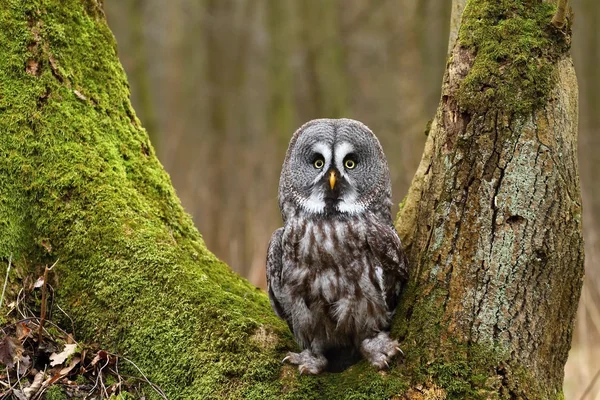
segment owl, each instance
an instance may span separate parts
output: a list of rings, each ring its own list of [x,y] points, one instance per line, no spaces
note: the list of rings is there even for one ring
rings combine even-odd
[[[353,363],[362,356],[378,369],[385,368],[392,357],[401,351],[396,341],[389,337],[390,325],[400,294],[408,279],[408,265],[391,218],[391,183],[388,165],[379,141],[369,128],[360,122],[348,119],[319,119],[308,122],[298,129],[291,139],[282,168],[279,187],[279,204],[284,226],[274,231],[269,245],[266,265],[268,292],[271,304],[277,315],[286,321],[302,351],[288,353],[284,360],[299,366],[300,373],[317,374],[325,370],[334,370],[344,363]]]

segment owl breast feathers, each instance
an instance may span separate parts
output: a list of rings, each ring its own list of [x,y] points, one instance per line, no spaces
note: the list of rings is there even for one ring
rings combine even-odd
[[[285,320],[303,351],[299,353],[289,352],[285,360],[299,366],[301,373],[317,374],[326,369],[334,370],[345,367],[361,355],[378,368],[386,367],[390,359],[399,351],[398,343],[390,338],[388,332],[398,298],[408,278],[408,269],[399,238],[393,226],[390,212],[391,190],[388,166],[379,142],[371,131],[359,121],[342,120],[314,120],[301,127],[292,138],[284,163],[280,181],[279,200],[284,226],[275,231],[270,242],[267,258],[267,278],[269,298],[276,314]]]

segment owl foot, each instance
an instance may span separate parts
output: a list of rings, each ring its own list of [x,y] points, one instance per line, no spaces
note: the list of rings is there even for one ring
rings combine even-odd
[[[300,372],[300,374],[310,374],[314,375],[318,374],[324,370],[327,364],[327,359],[322,355],[315,355],[308,349],[298,353],[289,352],[282,362],[286,362],[287,361],[292,364],[297,365]]]
[[[377,336],[363,340],[360,350],[363,356],[374,366],[379,369],[389,368],[389,361],[398,353],[404,354],[400,348],[398,342],[390,338],[388,332],[380,332]]]

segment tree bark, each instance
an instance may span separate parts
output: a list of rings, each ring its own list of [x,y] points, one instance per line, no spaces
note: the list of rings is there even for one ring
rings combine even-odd
[[[77,339],[98,343],[135,361],[171,398],[443,398],[447,397],[556,398],[561,394],[562,377],[583,270],[579,190],[575,151],[577,111],[576,83],[568,52],[568,34],[548,28],[556,7],[540,2],[469,0],[444,79],[442,100],[430,131],[425,153],[398,222],[412,265],[411,285],[396,319],[393,334],[401,339],[408,357],[380,374],[364,361],[342,373],[300,378],[295,368],[279,364],[284,352],[295,347],[285,325],[273,315],[264,293],[252,287],[211,254],[181,206],[129,102],[129,90],[100,4],[95,0],[41,0],[0,5],[0,217],[0,255],[7,259],[12,253],[16,270],[25,273],[57,260],[57,300],[75,321]]]
[[[466,386],[460,390],[462,395],[472,394],[477,374],[485,381],[480,390],[512,398],[557,398],[561,393],[564,366],[570,345],[574,318],[581,289],[584,257],[581,224],[581,200],[577,162],[577,82],[569,53],[570,29],[559,31],[549,26],[555,7],[539,2],[493,1],[471,0],[466,3],[443,83],[441,102],[431,128],[422,160],[400,214],[397,226],[412,261],[413,292],[405,300],[407,322],[403,328],[404,340],[416,349],[408,351],[408,358],[419,365],[443,364],[435,368],[456,373],[442,362],[465,362]],[[453,11],[461,6],[457,0]]]

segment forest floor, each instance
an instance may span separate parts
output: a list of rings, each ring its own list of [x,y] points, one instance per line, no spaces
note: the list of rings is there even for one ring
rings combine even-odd
[[[54,301],[54,291],[48,281],[48,274],[53,267],[47,267],[40,278],[26,277],[20,281],[21,286],[15,298],[7,304],[8,313],[1,317],[2,321],[0,340],[0,365],[5,366],[0,371],[0,399],[34,400],[39,399],[58,400],[75,398],[98,399],[125,399],[144,398],[143,393],[149,389],[153,390],[166,400],[165,395],[160,388],[149,381],[144,374],[133,362],[122,356],[100,349],[97,345],[78,342],[75,338],[74,327],[70,318]],[[0,300],[0,307],[5,300],[6,282]],[[53,313],[58,317],[53,320]]]

